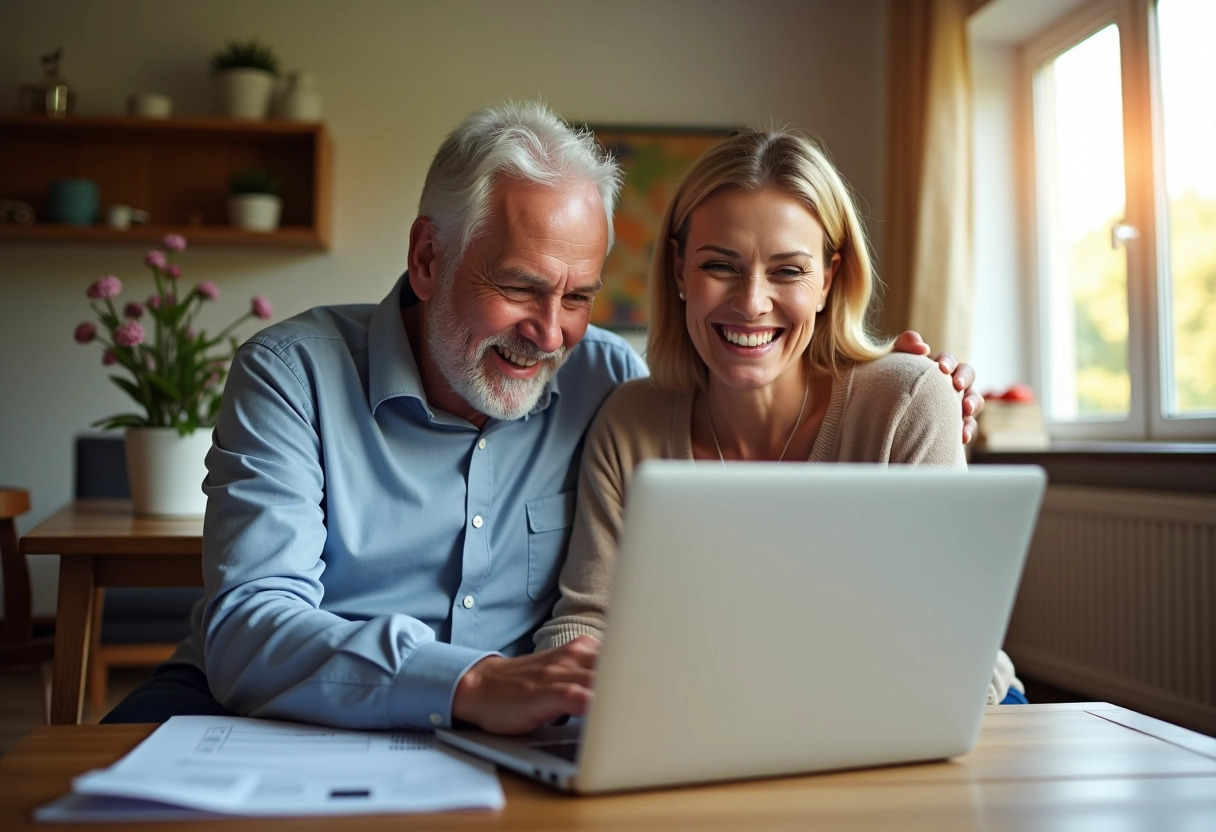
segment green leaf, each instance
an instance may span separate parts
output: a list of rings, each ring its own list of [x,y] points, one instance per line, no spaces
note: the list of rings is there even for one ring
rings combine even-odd
[[[164,376],[158,375],[149,375],[148,378],[149,383],[169,400],[177,400],[181,398],[178,386],[174,384],[172,380]]]
[[[219,73],[231,68],[245,68],[260,69],[276,76],[279,74],[279,59],[270,46],[255,38],[244,41],[235,40],[227,42],[224,49],[211,54],[211,66],[213,73]]]
[[[97,420],[90,425],[96,427],[101,427],[105,429],[110,429],[130,427],[142,427],[151,426],[146,418],[137,414],[121,414]]]
[[[123,377],[115,375],[109,375],[110,380],[134,399],[138,403],[146,406],[144,399],[143,392],[135,383]]]

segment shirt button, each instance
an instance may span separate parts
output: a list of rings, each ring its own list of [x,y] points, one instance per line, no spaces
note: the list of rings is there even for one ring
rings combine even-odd
[[[473,596],[467,594],[462,601],[464,608],[469,609],[473,607],[475,603]]]
[[[482,450],[486,449],[486,441],[483,437],[478,443],[478,448]]]
[[[483,518],[479,515],[475,515],[472,520],[472,524],[474,528],[480,528],[483,526],[484,522]]]
[[[443,719],[441,715],[437,713],[433,713],[429,715],[429,720],[432,725],[438,726],[443,724]]]

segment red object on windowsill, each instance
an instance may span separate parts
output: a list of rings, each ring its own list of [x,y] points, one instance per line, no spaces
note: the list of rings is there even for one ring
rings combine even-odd
[[[1036,397],[1032,388],[1025,384],[1021,383],[1016,383],[1003,392],[989,391],[984,394],[984,400],[989,401],[1022,402],[1032,402],[1036,401]]]

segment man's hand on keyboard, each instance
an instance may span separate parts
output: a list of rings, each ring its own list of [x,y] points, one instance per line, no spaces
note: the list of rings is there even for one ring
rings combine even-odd
[[[466,672],[457,685],[452,706],[452,720],[463,720],[495,733],[508,734],[525,733],[553,722],[564,715],[583,716],[591,698],[591,685],[600,642],[591,636],[581,636],[565,645],[539,653],[513,658],[490,656],[476,663]]]

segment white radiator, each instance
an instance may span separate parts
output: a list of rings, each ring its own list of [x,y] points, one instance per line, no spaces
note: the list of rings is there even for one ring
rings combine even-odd
[[[1099,700],[1111,702],[1181,725],[1216,734],[1216,497],[1051,485],[1047,491],[1006,640],[1006,649],[1015,661],[1019,674]]]

